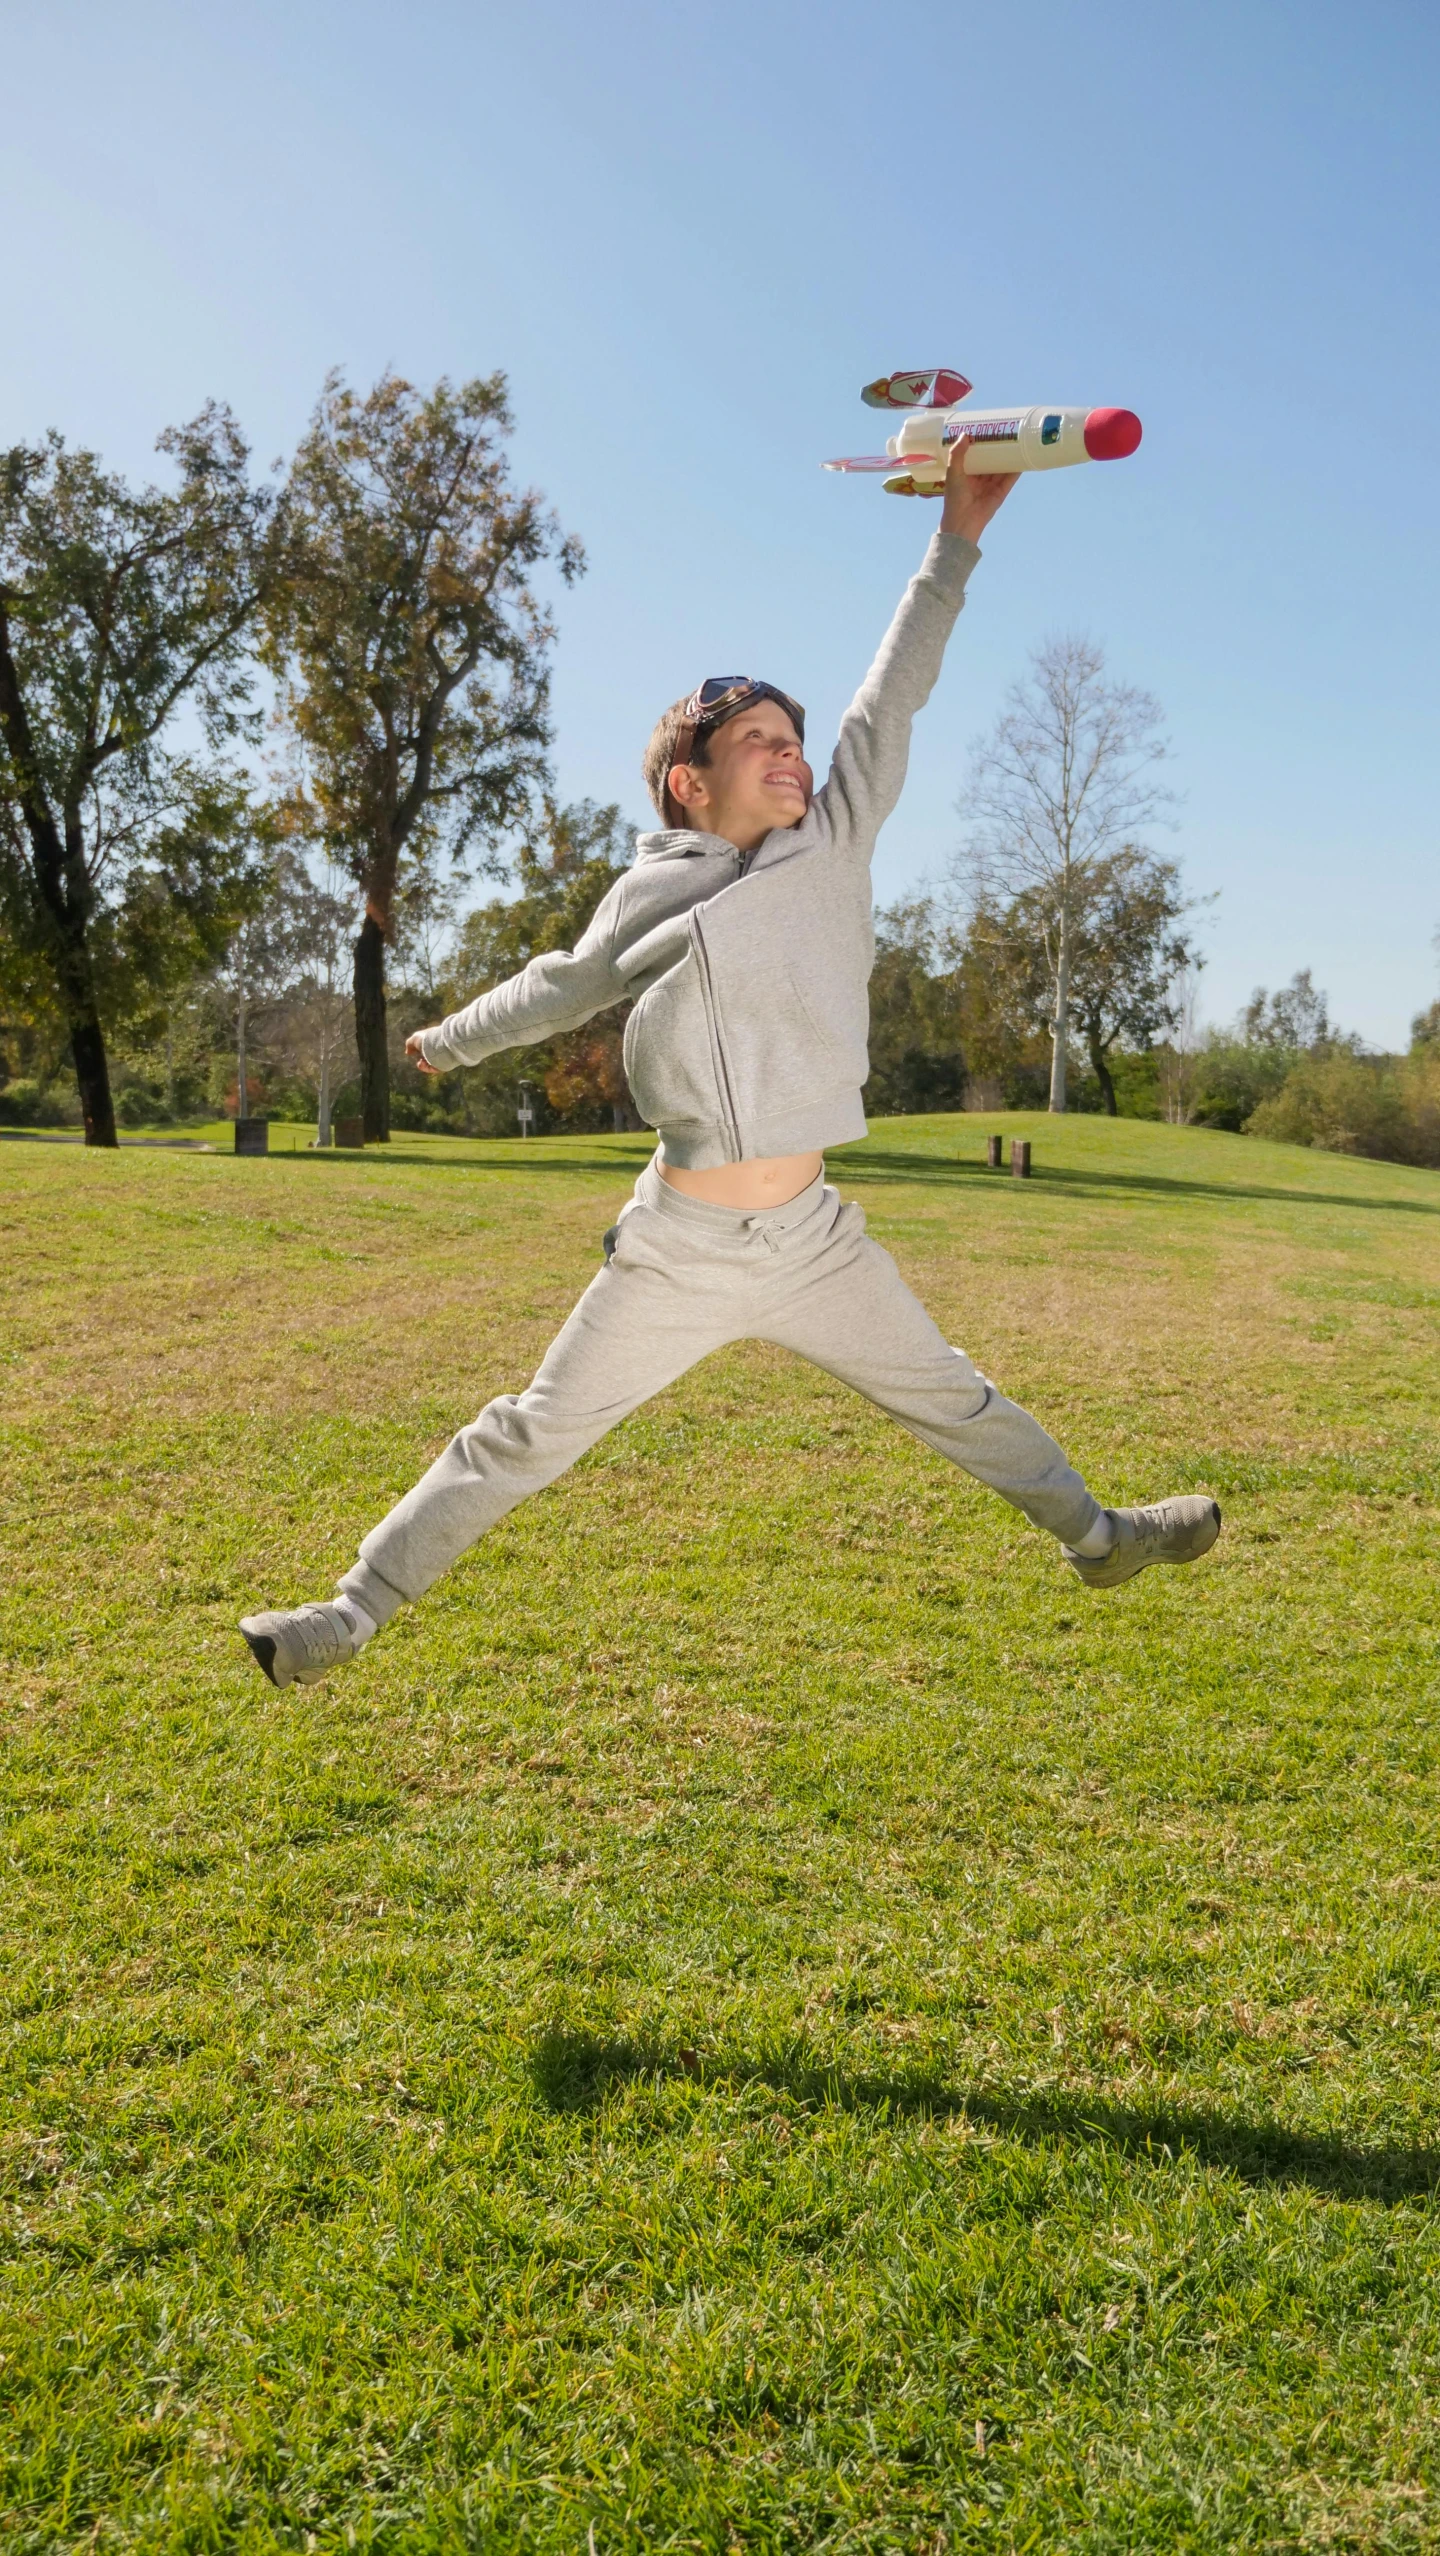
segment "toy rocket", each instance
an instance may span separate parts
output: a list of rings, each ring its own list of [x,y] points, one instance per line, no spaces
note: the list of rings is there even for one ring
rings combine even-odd
[[[943,485],[953,445],[962,435],[971,438],[964,465],[967,475],[1002,474],[1127,457],[1138,448],[1142,433],[1140,418],[1127,409],[1044,406],[969,411],[960,406],[972,387],[962,374],[941,368],[892,374],[867,385],[861,395],[868,406],[909,411],[898,433],[887,440],[885,454],[834,459],[821,466],[839,472],[883,472],[889,492],[913,496],[937,493]]]

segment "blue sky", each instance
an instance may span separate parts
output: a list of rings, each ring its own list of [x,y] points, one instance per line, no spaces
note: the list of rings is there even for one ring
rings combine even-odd
[[[658,708],[706,671],[763,671],[802,696],[823,750],[929,531],[929,511],[818,471],[824,454],[870,448],[859,384],[889,366],[948,361],[973,377],[978,399],[1129,404],[1146,422],[1138,457],[1023,484],[995,527],[876,866],[882,899],[945,869],[967,748],[1040,638],[1082,629],[1165,704],[1182,807],[1173,849],[1195,891],[1221,890],[1205,930],[1209,1016],[1309,964],[1343,1022],[1389,1045],[1437,988],[1436,583],[1440,490],[1435,133],[1440,22],[1432,6],[1033,0],[1023,12],[828,5],[450,6],[255,0],[239,9],[2,0],[6,101],[0,183],[0,440],[54,426],[138,474],[160,428],[223,396],[267,460],[292,446],[330,364],[365,384],[387,363],[417,380],[505,368],[517,413],[516,464],[587,543],[589,576],[561,601],[556,697],[560,786],[645,814],[637,757]]]

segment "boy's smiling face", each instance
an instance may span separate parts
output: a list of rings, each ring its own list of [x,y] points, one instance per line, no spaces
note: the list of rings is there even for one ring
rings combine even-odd
[[[688,826],[721,836],[746,853],[756,848],[772,829],[793,827],[805,814],[813,795],[813,774],[792,721],[777,703],[764,698],[745,708],[708,736],[708,761],[673,767],[667,780],[670,793]]]

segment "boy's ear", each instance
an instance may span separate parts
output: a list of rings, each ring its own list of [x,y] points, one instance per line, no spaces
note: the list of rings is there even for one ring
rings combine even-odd
[[[709,797],[702,773],[690,764],[677,764],[670,769],[666,784],[669,794],[677,806],[684,809],[701,804]]]

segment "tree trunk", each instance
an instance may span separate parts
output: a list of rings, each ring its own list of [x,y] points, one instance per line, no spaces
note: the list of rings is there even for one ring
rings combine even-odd
[[[327,1149],[331,1146],[330,1037],[327,1027],[321,1053],[317,1113],[317,1149]]]
[[[1067,1106],[1070,964],[1070,920],[1067,908],[1061,915],[1055,986],[1055,1005],[1052,1029],[1052,1059],[1048,1108],[1051,1113],[1066,1113]]]
[[[87,1146],[117,1148],[118,1140],[103,1033],[92,997],[83,1011],[67,1005],[67,1021],[72,1057],[80,1096]]]
[[[1100,1085],[1105,1113],[1113,1117],[1118,1116],[1118,1103],[1112,1076],[1096,1029],[1092,1023],[1088,1028],[1088,1046],[1091,1065]]]
[[[372,913],[367,911],[355,948],[353,982],[356,1038],[359,1057],[362,1113],[365,1143],[384,1143],[390,1140],[390,1094],[384,971],[385,946],[382,932]]]
[[[35,762],[26,711],[9,646],[8,626],[0,609],[0,729],[20,784],[20,807],[30,844],[32,877],[49,928],[50,952],[79,1090],[87,1146],[116,1148],[118,1140],[103,1032],[100,1024],[86,931],[92,899],[84,861],[83,837],[76,808],[67,808],[64,836],[34,774]]]
[[[248,1118],[248,1084],[247,1033],[248,990],[246,981],[244,948],[242,935],[239,962],[239,980],[237,1002],[237,1121]]]
[[[84,920],[65,905],[59,909],[46,897],[54,927],[56,975],[82,1110],[86,1145],[112,1149],[119,1146],[104,1038],[99,1016]],[[39,882],[43,895],[47,884],[43,876]]]

